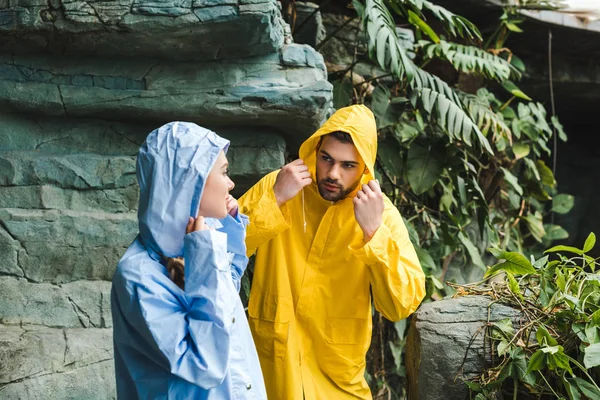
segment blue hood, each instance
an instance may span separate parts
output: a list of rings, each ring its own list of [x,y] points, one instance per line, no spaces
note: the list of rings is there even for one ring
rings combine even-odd
[[[183,253],[185,230],[190,216],[195,218],[198,212],[200,201],[208,175],[216,161],[220,151],[227,151],[229,142],[211,131],[192,123],[184,122],[171,122],[151,132],[141,147],[138,155],[136,173],[140,189],[138,216],[141,240],[152,257],[158,261],[161,255],[168,257],[181,257]],[[211,226],[219,221],[206,221]]]

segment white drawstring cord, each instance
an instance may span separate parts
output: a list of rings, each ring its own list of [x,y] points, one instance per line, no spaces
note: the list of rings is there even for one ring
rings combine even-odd
[[[304,192],[302,187],[302,194],[301,192],[302,200],[302,207],[303,221],[304,233],[306,233],[306,227],[307,225],[305,215],[304,196]]]

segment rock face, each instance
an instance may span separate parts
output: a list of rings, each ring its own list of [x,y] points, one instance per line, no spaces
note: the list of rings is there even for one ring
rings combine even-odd
[[[293,149],[319,126],[330,112],[332,93],[322,56],[307,45],[284,44],[285,26],[276,0],[193,0],[171,1],[123,0],[106,1],[30,0],[0,1],[0,399],[115,399],[110,300],[110,281],[118,261],[137,234],[138,189],[135,174],[136,153],[150,131],[171,120],[186,120],[209,128],[232,141],[228,154],[236,197],[265,174],[284,165],[286,150]]]
[[[519,317],[519,312],[509,307],[497,303],[491,304],[490,299],[482,296],[467,296],[454,299],[445,300],[423,304],[417,312],[413,315],[406,346],[406,366],[408,381],[408,399],[413,400],[435,400],[464,399],[468,398],[468,389],[461,379],[475,376],[481,372],[487,360],[484,348],[484,326],[488,321],[494,322],[507,318],[515,319]]]

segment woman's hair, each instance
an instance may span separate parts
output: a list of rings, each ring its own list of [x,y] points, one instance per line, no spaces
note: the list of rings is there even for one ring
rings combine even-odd
[[[171,280],[179,287],[183,290],[184,288],[184,265],[185,265],[183,257],[179,257],[175,258],[163,257],[166,262],[166,267],[168,271]]]

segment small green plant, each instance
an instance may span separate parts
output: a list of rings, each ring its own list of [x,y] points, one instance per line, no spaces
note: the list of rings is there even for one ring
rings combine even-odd
[[[490,341],[491,357],[495,364],[473,380],[466,382],[476,400],[496,399],[499,394],[517,399],[533,399],[552,398],[578,400],[583,399],[600,399],[600,275],[596,270],[596,260],[588,255],[596,243],[596,236],[591,232],[582,249],[568,246],[556,246],[548,249],[543,257],[529,260],[520,253],[489,249],[501,262],[488,269],[486,277],[503,274],[501,280],[492,279],[492,283],[456,286],[460,295],[485,294],[492,297],[493,301],[507,304],[520,310],[523,316],[517,321],[507,319],[488,324],[487,337]]]

